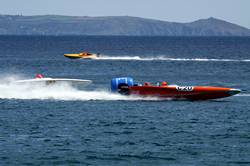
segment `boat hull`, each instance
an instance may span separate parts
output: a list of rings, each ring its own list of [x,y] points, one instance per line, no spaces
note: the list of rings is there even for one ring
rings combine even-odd
[[[126,94],[133,95],[145,96],[150,96],[162,98],[178,99],[195,100],[204,100],[222,98],[231,96],[240,93],[240,89],[235,89],[219,87],[203,86],[187,86],[183,87],[177,86],[132,86],[128,88],[128,93]]]
[[[66,84],[74,86],[79,86],[77,85],[85,86],[90,84],[93,82],[90,80],[76,79],[60,78],[37,78],[33,79],[23,80],[19,80],[12,82],[12,84],[21,85],[31,85],[40,86],[47,85],[45,86],[51,85],[55,85]]]
[[[64,54],[65,57],[72,59],[96,59],[97,58],[97,54],[93,54],[85,56],[83,56],[80,54]]]

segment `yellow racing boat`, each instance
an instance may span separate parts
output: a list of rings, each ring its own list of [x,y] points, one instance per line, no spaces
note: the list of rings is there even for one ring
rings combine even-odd
[[[81,59],[79,58],[86,59],[96,59],[98,57],[99,53],[95,54],[94,54],[87,52],[81,52],[77,54],[64,54],[65,57],[72,59]]]

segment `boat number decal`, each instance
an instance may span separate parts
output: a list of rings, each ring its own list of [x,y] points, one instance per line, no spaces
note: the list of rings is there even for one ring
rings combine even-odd
[[[178,86],[175,88],[179,91],[192,91],[193,89],[193,87],[191,86]]]

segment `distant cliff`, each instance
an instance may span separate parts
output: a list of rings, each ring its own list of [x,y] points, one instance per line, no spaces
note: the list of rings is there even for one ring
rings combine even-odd
[[[162,21],[150,19],[138,18],[139,17],[119,16],[95,17],[71,16],[45,15],[41,16],[24,16],[4,15],[0,15],[0,35],[114,35],[137,36],[250,36],[250,30],[241,26],[234,24],[221,20],[214,18],[203,19],[199,20],[189,23],[179,23]]]

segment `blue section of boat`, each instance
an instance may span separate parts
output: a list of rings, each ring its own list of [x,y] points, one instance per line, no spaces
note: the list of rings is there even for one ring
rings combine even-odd
[[[111,81],[111,90],[112,92],[116,92],[118,88],[118,85],[121,84],[127,84],[129,86],[133,86],[134,84],[133,78],[127,77],[121,77],[119,78],[113,78]]]

